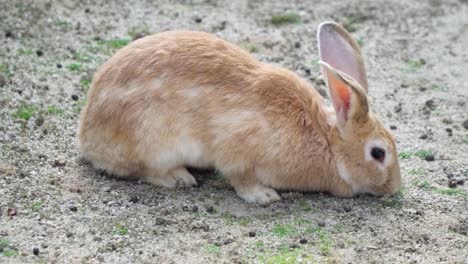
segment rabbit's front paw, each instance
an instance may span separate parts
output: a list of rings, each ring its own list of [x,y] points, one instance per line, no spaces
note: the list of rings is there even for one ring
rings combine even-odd
[[[185,187],[192,187],[197,185],[196,179],[184,168],[178,168],[170,171],[167,175],[163,176],[154,176],[146,177],[146,181],[154,185],[168,188]]]
[[[274,189],[263,186],[258,184],[251,186],[244,186],[235,188],[238,195],[240,197],[247,202],[252,203],[257,203],[262,205],[266,205],[281,200],[280,196],[277,193]]]

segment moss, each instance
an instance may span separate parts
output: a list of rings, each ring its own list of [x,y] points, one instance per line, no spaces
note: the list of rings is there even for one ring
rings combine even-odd
[[[299,23],[301,22],[300,17],[298,14],[292,13],[287,13],[285,14],[281,14],[273,15],[270,20],[271,23],[275,25],[290,24],[295,23]]]

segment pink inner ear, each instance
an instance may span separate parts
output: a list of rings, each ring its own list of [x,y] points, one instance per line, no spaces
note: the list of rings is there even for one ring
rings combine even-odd
[[[329,86],[333,87],[333,91],[337,94],[334,95],[338,98],[334,98],[334,102],[335,106],[336,109],[340,109],[344,108],[346,114],[345,118],[347,118],[347,113],[350,107],[350,103],[351,95],[349,88],[342,82],[338,80],[334,75],[328,74],[328,78]]]

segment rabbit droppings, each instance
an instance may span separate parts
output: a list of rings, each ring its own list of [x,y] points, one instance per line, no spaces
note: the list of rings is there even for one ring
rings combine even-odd
[[[325,22],[319,25],[317,36],[319,45],[320,63],[331,97],[334,109],[327,107],[322,97],[311,85],[291,71],[258,61],[243,49],[207,33],[188,31],[173,31],[160,33],[136,40],[120,50],[100,67],[94,78],[88,97],[88,102],[81,115],[80,144],[82,153],[94,166],[116,176],[143,180],[154,185],[171,188],[194,186],[197,182],[184,166],[214,167],[228,178],[239,196],[247,202],[265,204],[281,200],[275,189],[327,192],[339,197],[350,197],[358,193],[368,193],[376,195],[392,194],[398,191],[401,185],[399,162],[394,139],[370,109],[367,95],[368,83],[359,47],[346,30],[335,22]]]

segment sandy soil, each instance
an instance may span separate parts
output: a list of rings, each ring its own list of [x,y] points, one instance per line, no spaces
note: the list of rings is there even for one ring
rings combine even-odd
[[[464,0],[396,1],[209,1],[96,1],[26,1],[0,0],[0,263],[98,263],[324,263],[468,263],[468,114],[468,2]],[[373,108],[397,137],[405,188],[397,196],[389,198],[362,196],[351,199],[338,199],[325,194],[305,193],[282,193],[283,201],[266,207],[247,204],[239,199],[221,175],[206,173],[198,177],[200,188],[168,190],[137,182],[123,181],[96,172],[79,155],[76,133],[79,113],[86,100],[86,92],[93,74],[98,66],[132,38],[172,29],[191,29],[212,32],[249,50],[260,60],[281,65],[310,80],[319,90],[326,91],[317,66],[316,27],[321,21],[334,19],[345,25],[362,46],[368,71]]]

